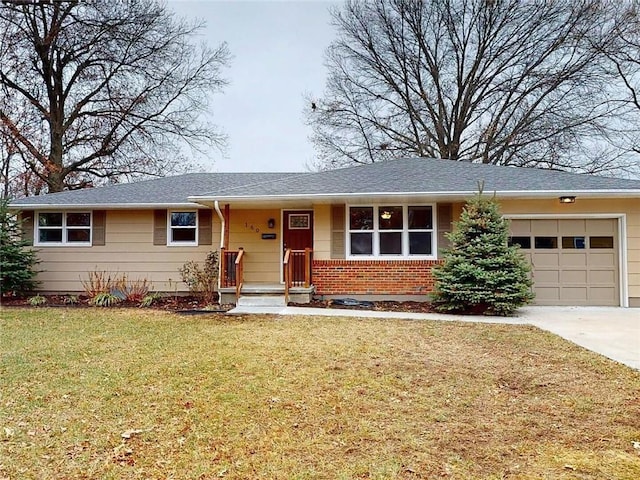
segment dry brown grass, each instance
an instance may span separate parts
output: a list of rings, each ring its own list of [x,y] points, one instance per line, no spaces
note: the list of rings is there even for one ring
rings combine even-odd
[[[472,324],[334,318],[249,316],[241,317],[211,316],[188,318],[153,311],[126,310],[6,309],[0,322],[0,479],[134,478],[405,479],[434,478],[477,479],[640,479],[640,453],[632,444],[640,439],[640,373],[530,327]]]

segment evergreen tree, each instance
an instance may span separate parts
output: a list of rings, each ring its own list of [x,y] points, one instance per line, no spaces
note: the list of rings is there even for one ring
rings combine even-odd
[[[444,253],[444,263],[434,269],[435,284],[434,303],[438,311],[447,312],[479,313],[487,315],[510,315],[519,307],[533,300],[532,282],[528,274],[531,269],[517,246],[508,246],[509,223],[501,216],[498,204],[494,198],[483,197],[481,189],[479,194],[467,202],[462,214],[453,231],[448,237],[452,244]]]
[[[9,294],[22,295],[35,289],[37,283],[35,279],[36,273],[35,266],[38,262],[35,251],[28,247],[29,243],[22,239],[21,226],[16,214],[8,210],[8,200],[1,198],[0,203],[0,294],[4,296]]]

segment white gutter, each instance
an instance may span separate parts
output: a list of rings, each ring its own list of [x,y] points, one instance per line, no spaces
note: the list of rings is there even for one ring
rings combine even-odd
[[[188,200],[196,202],[211,201],[215,199],[226,201],[246,201],[251,202],[304,200],[305,199],[325,200],[370,197],[385,197],[389,198],[398,197],[402,198],[421,197],[439,198],[444,197],[455,197],[466,198],[476,195],[478,191],[444,191],[442,192],[369,192],[305,194],[263,195],[258,196],[250,195],[206,196],[208,195],[189,196]],[[635,189],[621,190],[571,190],[506,191],[485,191],[484,195],[495,195],[499,198],[533,199],[538,198],[548,198],[571,195],[581,198],[634,198],[640,196],[640,190]]]
[[[217,214],[220,219],[221,223],[221,231],[220,244],[220,248],[224,248],[225,223],[225,219],[220,209],[218,200],[214,200],[214,207]]]

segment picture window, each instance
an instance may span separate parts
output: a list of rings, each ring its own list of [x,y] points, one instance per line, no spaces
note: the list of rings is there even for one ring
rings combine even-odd
[[[349,243],[348,252],[350,256],[397,257],[422,256],[431,256],[434,251],[434,211],[432,206],[385,205],[376,206],[354,206],[349,208],[348,226],[349,230]]]
[[[37,216],[36,245],[91,245],[91,234],[92,218],[90,212],[39,212]]]

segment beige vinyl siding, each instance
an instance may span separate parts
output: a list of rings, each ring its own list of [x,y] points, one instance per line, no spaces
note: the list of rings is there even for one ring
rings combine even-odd
[[[275,283],[280,282],[281,246],[282,225],[281,210],[277,209],[243,210],[235,209],[231,205],[229,227],[229,250],[236,250],[241,247],[245,249],[244,260],[244,283]],[[276,239],[266,240],[261,238],[263,233],[276,234]],[[269,229],[267,224],[270,217],[276,220],[275,228]]]
[[[216,239],[220,239],[220,223],[215,216],[212,227],[213,245],[201,245],[197,247],[179,246],[153,245],[154,227],[154,210],[118,211],[111,210],[106,213],[105,232],[105,245],[88,247],[48,246],[38,246],[39,268],[43,271],[37,275],[41,283],[40,289],[46,292],[81,292],[83,288],[80,280],[86,279],[89,271],[104,271],[126,275],[131,279],[146,279],[153,283],[153,290],[168,292],[183,292],[188,290],[180,280],[178,269],[187,261],[203,261],[209,251],[218,249]]]
[[[331,258],[332,241],[331,218],[333,206],[323,204],[321,205],[314,205],[314,233],[313,258],[317,260],[326,260]]]
[[[331,208],[331,258],[336,259],[344,259],[346,255],[346,206],[344,205],[333,205]]]
[[[500,202],[503,214],[557,215],[559,219],[567,215],[578,215],[582,214],[586,216],[596,214],[610,215],[626,214],[626,236],[627,260],[626,265],[629,297],[631,306],[640,306],[640,202],[636,199],[582,199],[578,197],[574,204],[560,204],[558,199],[536,200],[505,200]]]
[[[437,206],[437,245],[438,249],[437,256],[442,257],[442,251],[450,247],[450,242],[446,235],[447,233],[451,233],[453,226],[453,205],[448,203],[439,203]]]

